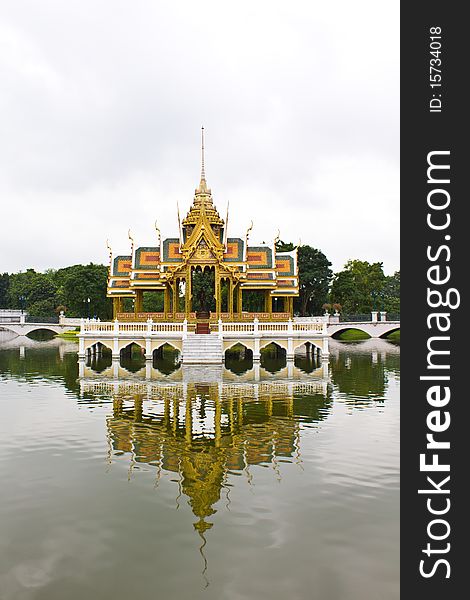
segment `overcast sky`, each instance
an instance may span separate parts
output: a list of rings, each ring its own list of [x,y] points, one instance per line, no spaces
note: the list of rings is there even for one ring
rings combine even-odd
[[[270,242],[280,229],[282,240],[310,244],[324,252],[338,271],[349,258],[383,262],[387,275],[399,268],[399,1],[248,1],[66,0],[5,0],[0,5],[0,271],[57,268],[75,263],[107,262],[106,238],[116,253],[129,253],[128,228],[139,246],[156,243],[154,223],[157,218],[163,237],[177,237],[177,200],[183,217],[190,206],[200,173],[200,126],[204,125],[206,133],[206,175],[216,205],[223,219],[230,202],[229,237],[243,237],[252,219],[251,243]]]

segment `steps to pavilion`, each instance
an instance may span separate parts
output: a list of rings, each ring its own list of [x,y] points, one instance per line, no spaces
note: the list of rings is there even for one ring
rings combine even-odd
[[[211,333],[203,335],[192,333],[188,333],[187,338],[183,340],[182,355],[182,360],[183,364],[221,364],[223,360],[223,344],[216,333]]]

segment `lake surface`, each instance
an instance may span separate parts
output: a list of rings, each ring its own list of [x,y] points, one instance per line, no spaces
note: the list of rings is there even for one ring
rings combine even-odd
[[[383,340],[348,343],[331,341],[329,364],[318,364],[303,356],[289,366],[281,359],[270,357],[255,369],[248,360],[229,363],[227,367],[183,368],[170,355],[151,365],[133,358],[113,366],[106,355],[87,365],[77,365],[77,345],[60,339],[37,343],[25,337],[0,341],[0,596],[1,600],[168,599],[239,600],[243,599],[394,600],[399,599],[399,347]]]

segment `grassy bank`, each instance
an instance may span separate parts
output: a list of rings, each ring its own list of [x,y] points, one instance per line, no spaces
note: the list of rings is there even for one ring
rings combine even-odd
[[[59,338],[78,342],[78,336],[79,330],[78,329],[74,330],[66,331],[62,333],[57,335],[56,337],[60,337]]]
[[[395,341],[399,342],[400,340],[400,330],[396,330],[388,335],[386,338],[387,339],[391,341]]]

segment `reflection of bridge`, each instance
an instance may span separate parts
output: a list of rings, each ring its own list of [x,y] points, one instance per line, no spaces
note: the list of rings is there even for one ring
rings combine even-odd
[[[293,381],[299,384],[314,381],[316,387],[320,379],[322,390],[329,381],[329,365],[327,361],[315,365],[315,369],[308,373],[295,365],[293,361],[286,361],[285,365],[273,374],[261,366],[259,362],[254,362],[252,367],[243,373],[235,373],[222,365],[211,365],[209,369],[207,365],[183,365],[167,374],[163,373],[149,361],[145,361],[145,366],[132,374],[121,365],[119,360],[113,360],[109,366],[98,373],[93,368],[93,362],[88,365],[83,359],[79,363],[79,376],[81,381],[85,381],[91,385],[94,381],[98,387],[111,390],[115,384],[124,381],[126,385],[138,386],[141,391],[157,384],[166,385],[184,384],[188,382],[194,382],[217,383],[221,382],[250,384],[260,382],[272,383],[281,381],[290,385]]]

